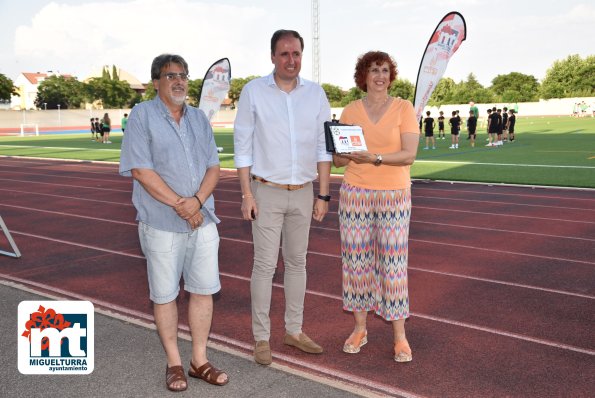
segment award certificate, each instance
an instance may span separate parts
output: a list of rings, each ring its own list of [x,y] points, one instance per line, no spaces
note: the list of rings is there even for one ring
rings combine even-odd
[[[336,153],[347,153],[367,150],[367,148],[361,126],[351,125],[334,125],[330,124],[329,129],[332,137],[334,148]]]

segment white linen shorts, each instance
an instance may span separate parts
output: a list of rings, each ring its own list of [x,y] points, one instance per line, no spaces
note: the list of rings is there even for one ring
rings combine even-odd
[[[175,300],[179,293],[181,276],[184,280],[184,290],[193,293],[203,295],[211,295],[221,290],[218,268],[218,259],[219,237],[216,224],[212,223],[187,233],[178,233],[159,230],[139,221],[138,230],[142,250],[147,260],[147,270],[150,294],[150,299],[157,304],[165,304]]]

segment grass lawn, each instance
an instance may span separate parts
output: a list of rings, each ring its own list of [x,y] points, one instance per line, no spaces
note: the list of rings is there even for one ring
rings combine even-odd
[[[416,162],[412,167],[412,177],[421,179],[450,180],[581,187],[595,188],[595,118],[545,117],[517,117],[516,141],[498,148],[485,147],[486,139],[485,127],[478,127],[476,148],[470,148],[466,130],[461,132],[459,150],[450,149],[450,135],[447,127],[446,140],[437,140],[437,150],[422,150],[426,142],[421,142]],[[111,144],[103,144],[91,141],[90,134],[70,134],[42,135],[38,137],[0,137],[0,155],[111,161],[118,162],[122,133],[110,134]],[[233,129],[216,129],[216,144],[224,148],[220,156],[222,167],[233,168]],[[341,173],[341,169],[333,169],[333,173]]]

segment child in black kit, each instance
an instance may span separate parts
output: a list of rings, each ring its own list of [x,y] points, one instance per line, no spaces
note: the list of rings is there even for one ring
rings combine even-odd
[[[459,145],[459,133],[460,127],[459,125],[460,121],[460,117],[458,116],[456,111],[452,111],[452,116],[449,121],[450,127],[451,125],[451,143],[452,143],[449,149],[458,149]]]
[[[475,146],[476,133],[477,123],[477,119],[473,111],[469,111],[469,117],[467,120],[467,127],[470,140],[471,147]]]
[[[433,131],[434,131],[435,124],[434,119],[430,116],[431,112],[427,110],[426,115],[426,117],[423,122],[424,124],[424,129],[426,140],[426,146],[422,149],[426,150],[429,149],[429,142],[431,139],[432,143],[432,149],[436,149],[435,144],[435,140]]]
[[[444,119],[445,121],[444,113],[443,111],[439,111],[438,123],[439,133],[438,139],[442,138],[440,139],[444,140],[445,139],[445,135],[444,131],[445,127],[445,124]]]
[[[96,133],[94,121],[94,118],[90,118],[90,126],[91,140],[94,141],[96,140]]]

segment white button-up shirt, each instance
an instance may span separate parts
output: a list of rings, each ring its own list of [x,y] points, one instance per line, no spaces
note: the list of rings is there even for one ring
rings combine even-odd
[[[317,176],[317,162],[332,161],[332,156],[326,151],[324,133],[324,122],[330,120],[330,105],[322,88],[313,82],[298,77],[298,85],[289,93],[284,92],[276,85],[273,74],[253,80],[246,84],[242,91],[238,104],[238,110],[234,125],[234,159],[236,168],[251,167],[252,174],[279,184],[302,184],[315,180]]]

